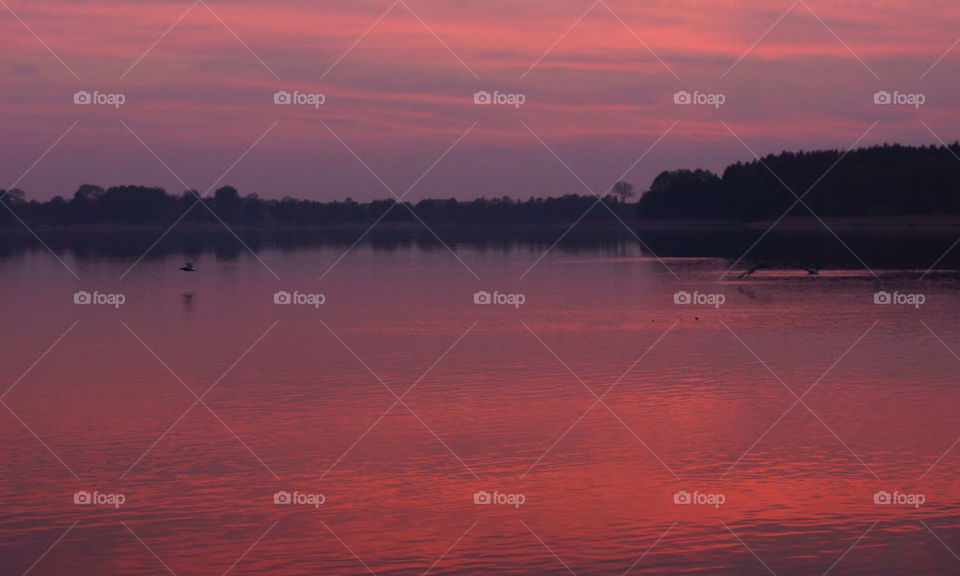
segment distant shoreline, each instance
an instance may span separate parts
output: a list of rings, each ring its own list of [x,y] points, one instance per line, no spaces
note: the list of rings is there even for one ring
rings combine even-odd
[[[763,231],[773,227],[776,231],[806,233],[827,232],[824,223],[835,232],[879,232],[921,234],[935,234],[960,233],[960,216],[923,215],[822,218],[823,222],[813,217],[788,217],[781,220],[743,222],[727,220],[692,219],[659,219],[583,220],[574,227],[584,231],[620,233],[651,231],[661,232],[706,231],[727,232],[746,231]],[[373,226],[374,222],[330,224],[274,224],[254,225],[225,223],[233,231],[281,232],[285,231],[322,232],[363,232],[373,228],[385,232],[415,232],[426,228],[419,222],[390,222],[382,221]],[[170,229],[171,225],[106,223],[88,224],[81,223],[61,225],[39,224],[30,227],[36,232],[95,234],[103,233],[154,232],[161,233]],[[453,231],[483,231],[508,235],[552,231],[564,232],[574,226],[573,221],[543,224],[515,225],[470,225],[435,223],[428,224],[431,229]],[[181,232],[212,232],[227,231],[221,222],[181,222],[174,227]],[[31,233],[18,223],[4,223],[0,228],[0,233]]]

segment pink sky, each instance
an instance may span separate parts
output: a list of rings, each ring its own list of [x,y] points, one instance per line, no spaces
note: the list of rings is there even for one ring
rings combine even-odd
[[[400,195],[417,181],[408,198],[553,195],[587,191],[546,147],[545,143],[594,191],[603,192],[669,131],[625,177],[643,190],[660,170],[700,166],[718,170],[730,162],[753,158],[731,131],[759,155],[787,149],[837,148],[882,142],[931,143],[958,138],[956,81],[960,60],[960,14],[951,2],[716,1],[576,2],[437,1],[265,2],[97,2],[5,0],[9,10],[0,5],[0,139],[0,189],[14,182],[75,123],[75,127],[17,184],[33,199],[72,194],[80,183],[157,185],[178,193],[185,183],[203,192],[260,139],[222,181],[269,198],[287,195],[324,199],[388,197],[378,177]],[[327,101],[320,107],[274,105],[277,90],[323,93]],[[524,94],[522,107],[474,105],[473,94],[480,90]],[[122,107],[74,105],[73,94],[78,91],[124,94]],[[722,107],[674,105],[673,94],[678,91],[724,94]],[[925,95],[922,107],[874,105],[877,90]],[[424,178],[420,177],[457,141],[457,145]],[[139,136],[171,171],[138,141]],[[330,129],[363,161],[355,159]]]

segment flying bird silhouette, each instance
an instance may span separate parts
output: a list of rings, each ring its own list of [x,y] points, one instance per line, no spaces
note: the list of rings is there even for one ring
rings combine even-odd
[[[756,265],[745,271],[738,276],[738,280],[743,278],[751,275],[758,270],[765,269],[769,269],[769,266],[763,263]]]

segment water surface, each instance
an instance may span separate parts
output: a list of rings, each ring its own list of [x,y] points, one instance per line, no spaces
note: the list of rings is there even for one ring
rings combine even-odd
[[[960,411],[956,276],[912,270],[833,269],[811,277],[801,270],[764,270],[742,280],[727,274],[731,260],[674,258],[661,262],[633,247],[556,249],[539,261],[547,246],[457,247],[458,260],[441,247],[398,246],[379,250],[362,244],[341,259],[347,246],[260,250],[259,256],[206,252],[190,255],[199,272],[180,273],[185,256],[175,251],[136,261],[130,254],[61,254],[79,281],[45,251],[16,251],[0,259],[0,377],[7,409],[0,412],[0,560],[4,574],[516,574],[873,574],[951,573],[960,570],[958,498]],[[124,495],[122,507],[73,504],[77,491]],[[324,294],[322,306],[274,304],[277,291]],[[277,491],[323,494],[322,506],[274,504]],[[75,292],[124,295],[121,307],[73,304]],[[477,291],[524,295],[522,306],[474,304]],[[923,296],[922,306],[874,304],[876,292]],[[475,504],[477,491],[522,496],[523,505]],[[874,503],[878,491],[923,497],[922,506]],[[724,297],[720,306],[674,303],[677,292]],[[724,503],[676,505],[681,491]]]

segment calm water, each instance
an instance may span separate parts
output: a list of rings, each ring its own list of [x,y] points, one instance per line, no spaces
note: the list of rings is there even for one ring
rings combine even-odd
[[[259,252],[269,269],[252,257],[194,256],[197,273],[179,272],[184,256],[149,257],[129,271],[132,257],[63,258],[79,281],[44,251],[20,252],[0,259],[0,376],[6,409],[0,411],[0,562],[3,574],[528,574],[944,574],[960,572],[959,448],[960,410],[958,301],[956,276],[884,271],[879,281],[864,270],[831,271],[812,278],[802,272],[762,271],[744,280],[720,279],[729,261],[673,259],[667,267],[633,249],[554,251],[531,269],[544,248],[456,251],[472,272],[443,249],[372,250],[361,245],[323,276],[345,248]],[[277,291],[324,294],[321,306],[273,304]],[[122,306],[73,304],[79,290],[124,296]],[[923,296],[922,306],[873,304],[876,291]],[[474,305],[475,292],[523,295],[523,305]],[[722,296],[722,305],[674,304],[677,291]],[[275,504],[279,490],[323,504]],[[97,492],[100,503],[74,504],[78,491]],[[511,503],[475,504],[480,490]],[[682,490],[704,503],[676,504]],[[900,502],[875,504],[879,490]]]

